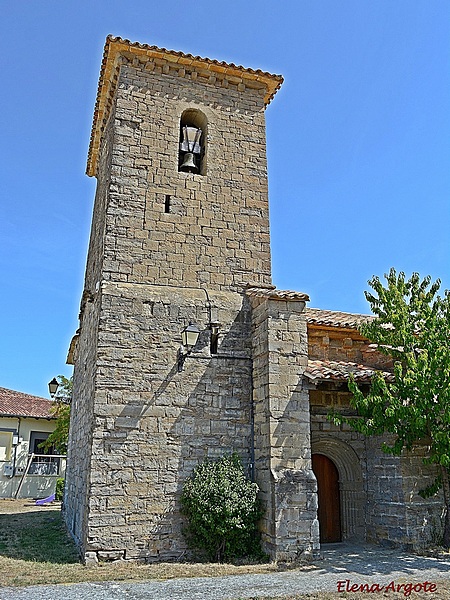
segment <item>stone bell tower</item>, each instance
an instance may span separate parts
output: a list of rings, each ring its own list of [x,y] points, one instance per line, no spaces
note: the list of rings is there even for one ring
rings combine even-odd
[[[257,452],[252,396],[254,388],[252,314],[256,291],[272,290],[271,277],[264,111],[283,81],[280,76],[108,36],[103,57],[86,174],[98,179],[78,333],[73,340],[69,355],[74,364],[74,392],[64,513],[66,522],[82,553],[101,558],[143,558],[154,561],[179,557],[185,549],[178,499],[184,481],[201,460],[237,451],[252,473]],[[199,334],[195,345],[182,346],[182,330],[189,326]]]

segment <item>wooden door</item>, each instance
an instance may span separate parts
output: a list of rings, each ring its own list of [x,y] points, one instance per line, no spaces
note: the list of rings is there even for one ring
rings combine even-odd
[[[340,505],[339,482],[339,476],[338,471],[334,463],[327,456],[320,454],[312,454],[312,467],[317,480],[318,488],[318,516],[320,528],[320,542],[325,543],[337,542],[341,541]]]

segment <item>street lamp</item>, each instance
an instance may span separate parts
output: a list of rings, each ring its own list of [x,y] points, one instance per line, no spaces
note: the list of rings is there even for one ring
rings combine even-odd
[[[59,387],[59,384],[55,377],[48,383],[48,385],[49,393],[52,399],[53,399]]]

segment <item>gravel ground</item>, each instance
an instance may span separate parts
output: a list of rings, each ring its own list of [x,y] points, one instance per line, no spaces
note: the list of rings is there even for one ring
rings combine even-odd
[[[323,552],[324,557],[308,569],[300,568],[282,572],[256,575],[252,574],[209,578],[188,578],[136,583],[111,582],[40,586],[21,588],[1,588],[0,600],[54,600],[59,597],[68,600],[161,600],[217,600],[283,596],[321,592],[343,592],[338,596],[356,598],[351,586],[364,584],[390,587],[381,594],[370,593],[369,597],[396,598],[400,596],[392,592],[393,586],[422,583],[422,593],[418,593],[419,587],[411,592],[410,598],[450,599],[450,588],[444,580],[450,580],[450,558],[430,558],[404,554],[395,550],[386,550],[370,546],[362,547],[338,544],[326,546]],[[401,589],[401,597],[407,597],[406,588]],[[427,588],[423,587],[423,582],[428,582]]]

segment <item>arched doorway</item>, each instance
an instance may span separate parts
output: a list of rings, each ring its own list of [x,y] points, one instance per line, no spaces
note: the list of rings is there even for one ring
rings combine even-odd
[[[322,436],[318,439],[313,436],[312,445],[312,455],[322,455],[331,461],[338,473],[338,481],[340,513],[340,525],[341,541],[352,540],[356,542],[365,540],[365,516],[366,494],[364,489],[361,462],[357,453],[350,445],[333,436]]]
[[[320,543],[327,543],[338,542],[342,540],[341,527],[340,495],[339,482],[339,473],[337,468],[333,461],[323,454],[312,454],[312,467],[317,480],[318,492],[318,517],[320,528]]]

